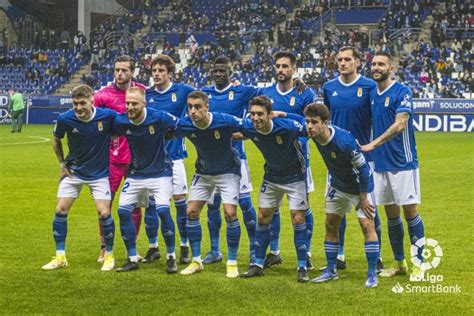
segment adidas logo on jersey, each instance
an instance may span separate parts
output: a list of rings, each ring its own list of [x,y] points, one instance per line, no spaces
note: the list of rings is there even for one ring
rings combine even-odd
[[[79,133],[78,129],[76,128],[75,127],[72,131],[72,133]]]
[[[131,135],[132,133],[128,128],[125,134],[127,135]]]
[[[196,138],[197,137],[193,132],[190,137],[192,138]]]
[[[332,95],[333,96],[337,96],[338,95],[336,91],[334,91]]]
[[[150,102],[155,102],[153,98],[151,98],[147,101]]]
[[[254,140],[255,141],[259,141],[258,137],[254,137],[253,141]]]

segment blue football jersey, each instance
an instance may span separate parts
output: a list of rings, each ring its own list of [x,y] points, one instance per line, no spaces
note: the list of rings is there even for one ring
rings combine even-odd
[[[362,192],[372,192],[374,186],[372,174],[363,154],[353,135],[349,132],[332,125],[330,125],[331,136],[327,144],[322,145],[313,139],[322,157],[331,176],[330,183],[332,187],[343,192],[351,194],[358,195]]]
[[[263,155],[265,160],[264,171],[264,179],[270,182],[278,184],[286,184],[305,180],[306,165],[305,160],[298,137],[306,134],[304,127],[301,123],[291,119],[283,118],[273,118],[271,130],[268,133],[264,134],[256,130],[251,120],[248,119],[243,122],[242,131],[243,135],[251,140],[257,147]]]
[[[296,114],[300,116],[304,117],[304,110],[306,106],[312,103],[316,100],[316,96],[312,90],[308,88],[304,90],[303,94],[299,94],[295,86],[293,88],[285,92],[281,92],[278,88],[276,83],[271,86],[262,89],[260,94],[268,97],[272,102],[272,109],[276,111],[282,111],[288,113]],[[301,137],[300,141],[306,161],[307,166],[309,166],[309,147],[307,141],[309,140],[305,137]]]
[[[359,75],[352,83],[346,84],[338,77],[324,84],[323,88],[324,98],[324,104],[329,107],[331,114],[331,123],[339,127],[349,131],[354,135],[361,145],[369,144],[371,140],[372,126],[371,111],[370,94],[376,87],[376,83],[372,80],[363,76]],[[370,152],[364,154],[367,161],[373,161],[373,154]]]
[[[229,83],[229,86],[222,90],[220,90],[213,86],[203,88],[202,91],[206,93],[209,97],[209,112],[216,112],[228,114],[243,119],[248,111],[249,101],[258,94],[259,88],[252,86],[241,85],[235,86]],[[234,140],[233,143],[240,159],[246,159],[246,156],[243,143],[241,140]]]
[[[166,112],[160,111],[150,108],[145,108],[145,117],[142,123],[136,124],[130,121],[126,113],[118,115],[114,121],[113,129],[113,133],[119,135],[124,135],[128,142],[132,156],[132,160],[128,169],[128,177],[138,179],[164,177],[165,176],[172,176],[172,164],[165,150],[165,134],[170,130],[174,130],[178,122],[176,117]]]
[[[65,163],[71,173],[81,179],[89,181],[95,180],[109,176],[109,151],[112,123],[117,113],[109,109],[94,108],[92,116],[87,122],[78,119],[75,113],[72,109],[59,115],[58,119],[53,132],[56,137],[62,138],[67,134],[69,152],[65,159]]]
[[[178,118],[185,117],[187,110],[187,96],[195,89],[187,85],[179,83],[173,83],[164,91],[159,91],[153,87],[146,89],[146,95],[147,107],[148,107],[167,112]],[[170,159],[175,160],[183,159],[187,157],[187,153],[185,145],[184,139],[174,139],[166,141],[166,150]]]
[[[373,135],[374,139],[383,134],[395,121],[397,113],[407,112],[410,116],[407,125],[403,132],[397,135],[387,142],[374,150],[374,157],[375,171],[379,172],[411,170],[418,168],[418,163],[413,123],[412,108],[412,93],[410,88],[398,82],[394,82],[382,92],[374,90],[371,95],[371,105],[373,121]]]
[[[202,129],[194,125],[190,117],[181,118],[174,134],[178,137],[187,137],[195,146],[197,153],[197,159],[195,165],[197,173],[205,175],[218,175],[231,173],[241,175],[240,168],[240,160],[235,150],[232,145],[232,134],[239,131],[241,127],[242,121],[236,117],[220,113],[210,113],[211,117],[208,127]]]

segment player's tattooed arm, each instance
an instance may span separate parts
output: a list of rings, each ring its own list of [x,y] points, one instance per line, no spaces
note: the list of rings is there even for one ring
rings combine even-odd
[[[67,176],[72,178],[72,175],[68,169],[65,163],[64,157],[64,153],[62,144],[61,139],[53,135],[52,140],[52,146],[56,156],[60,164],[60,177],[61,179]]]
[[[361,146],[362,152],[369,152],[382,145],[403,131],[407,127],[407,123],[410,117],[409,113],[405,112],[401,112],[396,115],[395,121],[385,132],[370,143],[365,145]]]

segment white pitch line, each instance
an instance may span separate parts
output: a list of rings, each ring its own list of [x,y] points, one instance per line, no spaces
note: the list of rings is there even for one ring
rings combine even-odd
[[[16,145],[31,144],[42,143],[50,141],[50,139],[48,138],[36,136],[28,136],[28,138],[34,138],[39,140],[33,141],[22,142],[4,143],[0,143],[0,146],[7,145]]]

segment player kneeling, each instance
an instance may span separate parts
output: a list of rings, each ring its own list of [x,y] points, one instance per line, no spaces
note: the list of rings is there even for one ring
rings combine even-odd
[[[313,139],[324,161],[331,176],[330,185],[326,197],[326,235],[324,245],[327,262],[327,268],[323,271],[322,275],[311,280],[315,284],[338,279],[336,268],[336,262],[339,244],[338,230],[342,217],[355,206],[360,225],[365,238],[365,251],[368,263],[367,279],[365,284],[366,288],[377,287],[378,283],[376,268],[377,259],[379,255],[379,245],[374,223],[375,209],[372,192],[374,186],[371,172],[356,140],[351,133],[335,126],[329,125],[330,114],[328,109],[324,104],[314,103],[305,108],[305,119],[308,136]]]

